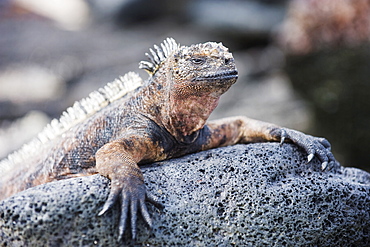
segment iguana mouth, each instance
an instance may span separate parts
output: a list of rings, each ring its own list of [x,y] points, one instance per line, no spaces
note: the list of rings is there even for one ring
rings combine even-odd
[[[239,77],[238,76],[238,72],[237,70],[233,70],[231,71],[227,71],[219,73],[209,75],[202,77],[195,78],[196,81],[201,81],[208,80],[206,81],[221,80],[227,80],[235,78]]]

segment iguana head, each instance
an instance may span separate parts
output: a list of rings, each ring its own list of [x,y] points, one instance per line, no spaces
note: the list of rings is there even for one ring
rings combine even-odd
[[[202,44],[192,45],[188,47],[182,46],[170,59],[172,62],[172,72],[173,92],[182,96],[186,97],[190,95],[203,95],[211,92],[213,96],[219,96],[230,88],[230,86],[236,82],[238,74],[232,54],[220,43],[208,42]]]
[[[151,81],[161,88],[162,100],[161,104],[165,106],[161,108],[160,117],[162,124],[175,136],[180,139],[187,136],[191,135],[203,127],[207,119],[218,103],[219,97],[229,89],[231,85],[237,81],[238,74],[232,54],[220,43],[210,42],[188,46],[179,46],[173,39],[169,38],[160,46],[154,46],[156,51],[150,49],[151,54],[145,54],[150,58],[149,62],[145,61],[140,63],[140,67],[146,70],[151,76]]]
[[[191,94],[196,94],[209,91],[223,93],[237,80],[238,74],[232,54],[220,43],[210,42],[188,46],[179,46],[174,39],[168,38],[159,46],[154,45],[155,51],[150,49],[151,54],[145,53],[150,59],[150,61],[141,61],[139,67],[146,70],[152,76],[165,73],[167,77],[169,71],[171,75],[171,86],[174,92],[177,90],[185,96]]]

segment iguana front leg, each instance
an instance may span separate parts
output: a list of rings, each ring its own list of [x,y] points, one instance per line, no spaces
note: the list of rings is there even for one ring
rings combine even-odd
[[[111,181],[110,193],[99,215],[103,214],[107,211],[118,201],[120,201],[121,207],[121,211],[119,225],[119,239],[121,239],[125,230],[128,215],[130,215],[130,221],[132,237],[134,240],[136,236],[136,229],[137,213],[139,211],[150,228],[152,227],[152,222],[146,206],[145,201],[149,201],[158,207],[162,206],[157,202],[146,192],[143,175],[137,164],[144,159],[151,158],[157,149],[148,143],[137,137],[126,137],[106,144],[96,152],[96,166],[97,172],[102,175],[108,177]]]
[[[286,128],[280,127],[276,125],[251,119],[242,116],[240,117],[235,117],[222,119],[209,122],[207,125],[211,133],[209,138],[203,146],[203,150],[221,146],[232,145],[238,143],[263,142],[264,141],[274,141],[282,143],[286,140],[289,140],[305,150],[308,155],[308,162],[310,162],[316,155],[322,163],[322,170],[325,170],[328,164],[336,161],[330,150],[330,143],[324,138],[320,138],[311,136],[298,131]]]

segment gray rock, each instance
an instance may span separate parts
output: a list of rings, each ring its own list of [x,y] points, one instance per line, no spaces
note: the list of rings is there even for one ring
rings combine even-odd
[[[337,163],[322,173],[318,160],[306,165],[306,158],[293,144],[261,143],[220,148],[150,165],[144,166],[143,170],[148,190],[159,197],[166,207],[162,212],[149,205],[155,228],[150,232],[140,217],[137,242],[131,242],[129,233],[125,234],[126,245],[147,246],[242,246],[370,246],[370,174],[354,168],[342,168]],[[0,246],[120,246],[117,240],[118,205],[101,217],[96,216],[107,197],[109,189],[109,180],[99,175],[95,175],[55,182],[29,189],[0,202]]]

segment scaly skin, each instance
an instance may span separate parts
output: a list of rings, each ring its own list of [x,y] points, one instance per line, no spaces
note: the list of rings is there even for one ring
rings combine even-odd
[[[159,62],[157,68],[146,69],[152,74],[144,86],[115,101],[82,122],[77,124],[42,148],[43,156],[30,157],[28,161],[29,165],[13,170],[5,176],[0,191],[4,198],[24,189],[54,180],[99,173],[111,179],[111,189],[107,200],[99,215],[105,214],[118,200],[121,204],[121,215],[119,227],[119,236],[122,237],[128,219],[131,226],[132,238],[136,237],[136,219],[139,211],[150,227],[152,224],[145,201],[160,205],[145,191],[144,178],[138,165],[150,162],[158,161],[213,148],[241,143],[290,140],[307,151],[309,162],[315,155],[322,161],[324,170],[329,162],[336,162],[330,150],[330,144],[325,139],[313,137],[299,132],[244,117],[235,117],[206,122],[209,116],[218,103],[219,97],[229,89],[237,80],[237,72],[232,54],[221,43],[208,43],[179,47],[170,52],[167,58]]]

